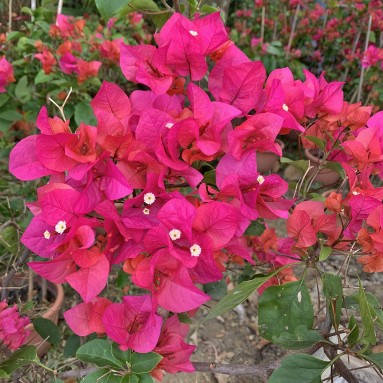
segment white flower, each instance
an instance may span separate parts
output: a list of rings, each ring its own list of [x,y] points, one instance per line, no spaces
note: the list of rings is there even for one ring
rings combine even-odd
[[[174,123],[170,122],[169,122],[165,124],[165,127],[169,129],[171,129],[174,125]]]
[[[285,104],[283,104],[282,109],[286,111],[286,113],[289,109],[289,107]]]
[[[172,241],[174,241],[180,238],[181,238],[181,231],[177,229],[171,229],[173,230],[169,231],[169,235]]]
[[[148,215],[150,214],[150,209],[146,208],[143,209],[143,214]]]
[[[355,195],[355,196],[361,194],[359,192],[355,191],[353,191],[352,194]]]
[[[144,202],[149,205],[151,205],[155,202],[156,198],[154,194],[150,192],[149,192],[144,195]]]
[[[265,178],[261,175],[260,174],[257,178],[258,183],[261,185],[265,182]]]
[[[45,239],[49,240],[51,235],[49,231],[47,229],[43,234]]]
[[[55,231],[60,234],[63,234],[66,229],[67,228],[66,223],[65,221],[59,221],[55,226]]]
[[[189,32],[193,37],[194,35],[194,37],[198,35],[198,32],[196,31],[190,30]]]
[[[197,257],[201,254],[201,250],[202,250],[200,246],[198,244],[194,244],[194,245],[190,247],[190,251],[191,255]]]

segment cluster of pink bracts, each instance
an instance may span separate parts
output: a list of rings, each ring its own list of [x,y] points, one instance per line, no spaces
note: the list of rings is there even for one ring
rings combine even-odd
[[[29,335],[29,331],[25,327],[31,323],[28,317],[21,317],[16,304],[12,307],[8,307],[8,304],[3,300],[0,304],[0,345],[4,345],[11,350],[15,350],[22,346],[25,342],[27,337]]]
[[[49,183],[38,189],[38,201],[27,204],[34,216],[22,238],[23,244],[46,261],[31,262],[28,266],[53,283],[70,283],[84,301],[65,313],[66,321],[76,334],[84,336],[94,332],[106,335],[125,349],[141,352],[156,351],[164,357],[153,374],[160,379],[161,372],[194,371],[189,359],[195,347],[183,342],[188,328],[174,315],[163,324],[163,318],[156,313],[159,306],[174,314],[187,312],[191,315],[210,298],[195,285],[222,280],[226,263],[246,261],[254,264],[253,254],[277,267],[291,262],[291,258],[277,257],[271,250],[276,249],[295,257],[317,242],[317,234],[332,244],[340,233],[336,218],[324,211],[323,203],[298,204],[290,215],[295,201],[283,198],[289,186],[279,175],[262,175],[257,171],[256,158],[258,152],[267,151],[282,155],[281,147],[275,142],[276,136],[293,130],[304,132],[304,126],[310,120],[310,135],[332,137],[341,141],[331,158],[342,163],[355,176],[351,191],[361,204],[370,197],[381,204],[382,192],[370,196],[367,180],[372,173],[382,173],[383,119],[379,114],[370,119],[371,109],[344,102],[341,82],[327,83],[322,75],[319,79],[306,71],[306,81],[295,80],[288,68],[273,71],[267,78],[262,62],[252,62],[229,39],[218,12],[192,21],[175,13],[155,37],[157,45],[121,46],[121,69],[128,80],[146,85],[150,90],[137,90],[128,96],[115,84],[104,82],[91,104],[98,121],[97,127],[81,124],[74,134],[70,131],[69,121],[49,117],[45,107],[41,109],[37,121],[40,134],[24,138],[13,150],[10,157],[10,171],[20,179],[28,181],[49,175]],[[147,295],[124,297],[120,304],[98,296],[106,287],[111,267],[121,263],[134,284],[149,291]],[[259,218],[288,220],[287,228],[290,239],[278,241],[269,230],[262,239],[243,235],[251,222]],[[359,206],[356,213],[351,205],[349,236],[357,231],[368,211]],[[215,183],[207,183],[206,172],[215,169]],[[198,84],[206,79],[209,93],[205,92]],[[363,167],[363,179],[359,178],[358,167]],[[285,273],[286,280],[291,280],[291,275]]]

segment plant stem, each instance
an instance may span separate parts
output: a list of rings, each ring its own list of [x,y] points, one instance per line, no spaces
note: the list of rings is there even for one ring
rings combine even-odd
[[[358,88],[357,99],[358,102],[361,101],[362,95],[362,90],[364,77],[365,69],[363,65],[362,66],[359,84]],[[368,27],[367,31],[365,44],[364,55],[366,54],[368,47],[372,21],[372,14],[369,15]]]
[[[287,50],[288,55],[291,49],[293,39],[295,32],[298,16],[300,9],[300,4],[298,4],[298,5],[295,12],[294,16],[293,23],[291,31],[289,38],[287,49]]]

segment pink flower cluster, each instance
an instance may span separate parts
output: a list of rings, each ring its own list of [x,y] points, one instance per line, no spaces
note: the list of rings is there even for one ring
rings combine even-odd
[[[6,346],[11,350],[15,350],[22,346],[25,342],[27,337],[29,335],[29,331],[25,327],[31,323],[28,317],[21,317],[17,306],[9,307],[5,301],[0,302],[0,303],[0,342]]]
[[[3,58],[0,58],[0,93],[4,93],[6,90],[6,86],[11,83],[15,81],[13,70],[11,63],[9,63],[5,57],[1,57]]]
[[[121,68],[127,79],[147,86],[150,90],[136,90],[128,96],[115,84],[104,82],[91,104],[98,121],[97,127],[81,124],[73,134],[67,121],[49,117],[45,106],[41,109],[36,122],[41,133],[25,138],[15,146],[10,155],[10,172],[20,179],[28,181],[49,175],[49,183],[39,188],[37,201],[27,204],[34,216],[22,238],[22,244],[47,261],[30,262],[29,266],[48,280],[58,283],[68,282],[85,301],[64,313],[68,324],[77,335],[105,334],[125,349],[130,348],[138,352],[156,351],[164,356],[159,368],[171,372],[194,370],[188,359],[195,348],[183,341],[187,328],[177,320],[177,313],[193,312],[210,299],[197,285],[222,280],[226,262],[246,260],[254,265],[253,250],[259,246],[265,251],[265,245],[249,241],[243,233],[256,218],[287,219],[294,202],[283,198],[289,186],[280,176],[260,174],[256,165],[257,153],[267,151],[282,156],[281,146],[275,141],[278,134],[285,134],[293,130],[303,133],[306,121],[338,116],[344,108],[342,82],[328,83],[322,76],[318,79],[306,70],[306,81],[295,80],[289,68],[275,70],[267,77],[262,62],[253,62],[230,41],[218,12],[192,21],[175,13],[155,37],[158,46],[144,45],[136,47],[121,45]],[[106,287],[111,267],[122,264],[134,284],[148,291],[146,295],[124,297],[119,304],[98,296]],[[314,207],[298,214],[318,217],[311,230],[332,235],[334,220]],[[272,244],[291,256],[294,239]],[[159,306],[174,314],[164,324],[157,312]],[[279,263],[267,250],[260,258],[275,265]],[[208,92],[195,84],[208,75]],[[209,182],[206,167],[215,171],[215,182]],[[306,237],[298,243],[308,244]],[[286,273],[286,281],[294,278]]]

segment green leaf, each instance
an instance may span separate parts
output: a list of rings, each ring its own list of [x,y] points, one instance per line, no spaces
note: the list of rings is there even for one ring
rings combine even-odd
[[[23,119],[23,117],[20,113],[15,110],[8,110],[8,111],[0,113],[0,120],[3,120],[13,122],[18,121]]]
[[[9,378],[9,376],[4,370],[0,369],[0,378]]]
[[[258,276],[254,277],[254,279],[240,283],[238,286],[231,291],[219,302],[210,311],[205,320],[209,320],[214,318],[227,312],[233,309],[243,302],[255,291],[271,278],[278,273],[282,269],[279,269],[267,275]]]
[[[339,174],[342,179],[344,179],[346,175],[345,176],[345,172],[341,164],[337,162],[330,161],[326,161],[326,162],[324,165],[325,168],[328,169],[332,170]]]
[[[381,353],[372,353],[367,355],[361,354],[357,354],[361,357],[371,362],[382,370],[383,370],[383,352],[379,352]]]
[[[271,286],[266,289],[260,298],[259,305],[259,322],[260,335],[266,339],[272,341],[274,337],[278,337],[284,332],[294,333],[299,326],[303,325],[310,330],[313,324],[314,316],[313,308],[307,287],[301,281],[297,281],[277,286]]]
[[[137,383],[139,382],[139,378],[138,376],[134,374],[131,374],[126,376],[122,379],[121,383]]]
[[[60,379],[57,379],[52,382],[53,383],[66,383],[64,381]]]
[[[162,359],[162,356],[156,353],[152,352],[143,354],[134,352],[136,353],[132,353],[131,362],[131,369],[134,373],[138,374],[142,374],[151,372],[158,364]]]
[[[265,231],[266,227],[263,219],[256,219],[258,220],[251,221],[251,223],[246,230],[244,234],[246,235],[255,236],[260,236]]]
[[[80,102],[76,104],[74,116],[76,124],[78,125],[82,122],[88,125],[93,125],[94,127],[97,123],[96,117],[95,117],[92,109],[89,103],[81,102]]]
[[[296,328],[294,333],[283,332],[279,337],[273,337],[273,343],[277,344],[285,348],[293,350],[299,350],[311,347],[312,346],[323,339],[319,332],[313,330],[309,330],[303,325]]]
[[[115,373],[106,368],[101,369],[97,370],[96,371],[88,375],[80,381],[82,382],[80,383],[96,383],[94,382],[101,383],[123,383],[128,382],[130,381],[125,381],[123,377],[119,375],[115,375]],[[131,381],[132,383],[135,381]]]
[[[20,12],[23,13],[27,14],[31,16],[33,16],[33,12],[32,12],[31,8],[25,6],[21,8]]]
[[[63,354],[65,358],[73,357],[75,356],[78,349],[81,345],[81,340],[79,336],[77,335],[73,335],[69,336],[65,344]]]
[[[153,379],[150,374],[141,374],[137,377],[139,378],[139,383],[153,383]]]
[[[126,1],[125,6],[124,6],[120,8],[119,15],[120,17],[125,15],[136,11],[147,12],[156,12],[160,10],[156,3],[152,0],[131,0],[127,2]]]
[[[122,362],[122,365],[127,366],[130,368],[131,364],[131,359],[132,351],[129,349],[125,351],[122,351],[119,347],[117,343],[114,343],[113,342],[111,351],[114,358],[115,358],[121,362]]]
[[[319,257],[319,261],[323,261],[327,259],[330,256],[332,252],[332,248],[329,246],[327,246],[321,245]]]
[[[3,93],[1,94],[0,95],[0,107],[1,107],[8,102],[9,98],[10,98],[7,94]]]
[[[32,320],[33,326],[36,331],[42,338],[47,340],[50,344],[58,345],[60,342],[61,335],[58,326],[48,319],[40,317],[39,317]]]
[[[95,339],[85,344],[78,349],[76,353],[77,358],[85,362],[95,363],[99,367],[105,367],[122,368],[123,366],[121,362],[117,359],[112,352],[112,346],[107,340],[103,339]]]
[[[28,78],[27,76],[23,76],[18,82],[15,88],[15,94],[18,99],[23,102],[26,102],[30,100],[32,95],[31,90],[31,89],[28,85]]]
[[[36,85],[39,84],[43,83],[50,82],[55,78],[56,78],[55,74],[44,74],[46,73],[42,70],[40,70],[38,74],[36,76],[34,82]]]
[[[325,140],[319,138],[315,136],[306,136],[305,134],[304,138],[312,142],[321,149],[324,150],[325,150],[326,144]]]
[[[308,168],[308,161],[306,160],[292,160],[285,157],[282,157],[280,160],[281,163],[286,163],[291,165],[302,171],[304,174]]]
[[[377,315],[373,315],[373,308],[367,300],[366,295],[359,279],[359,302],[360,312],[364,329],[364,337],[369,344],[374,345],[376,344],[376,338],[374,326],[374,317]]]
[[[216,171],[214,170],[209,170],[204,173],[204,177],[203,182],[209,185],[216,185]]]
[[[201,9],[201,13],[204,14],[209,14],[219,11],[219,9],[215,7],[208,5],[204,4]]]
[[[182,323],[189,324],[193,323],[192,322],[190,318],[187,313],[178,313],[177,316],[178,316],[178,320]]]
[[[131,2],[131,0],[95,0],[96,5],[99,11],[103,18],[106,22],[111,18],[116,15],[121,9]]]
[[[322,276],[323,286],[323,294],[329,299],[336,299],[342,297],[343,295],[342,279],[339,275],[329,274],[331,273],[326,273]]]
[[[218,282],[214,282],[205,284],[203,287],[204,292],[209,295],[212,299],[218,300],[223,298],[227,292],[227,285],[225,279],[222,279]]]
[[[348,344],[350,348],[351,348],[357,344],[359,337],[359,327],[357,322],[354,316],[352,315],[351,315],[348,326],[348,328],[350,331],[347,338]]]
[[[39,360],[36,353],[36,348],[33,346],[24,346],[12,353],[10,357],[0,365],[0,369],[4,371],[6,374],[10,374],[14,371],[21,367]]]
[[[115,284],[118,288],[122,289],[127,286],[130,280],[130,278],[129,274],[128,274],[122,270],[119,270],[117,274],[117,278],[116,279]]]
[[[281,367],[274,371],[268,382],[271,383],[291,383],[293,378],[294,383],[321,383],[321,376],[325,369],[329,366],[331,362],[321,360],[309,355],[297,353],[297,354],[290,355],[282,360]]]

